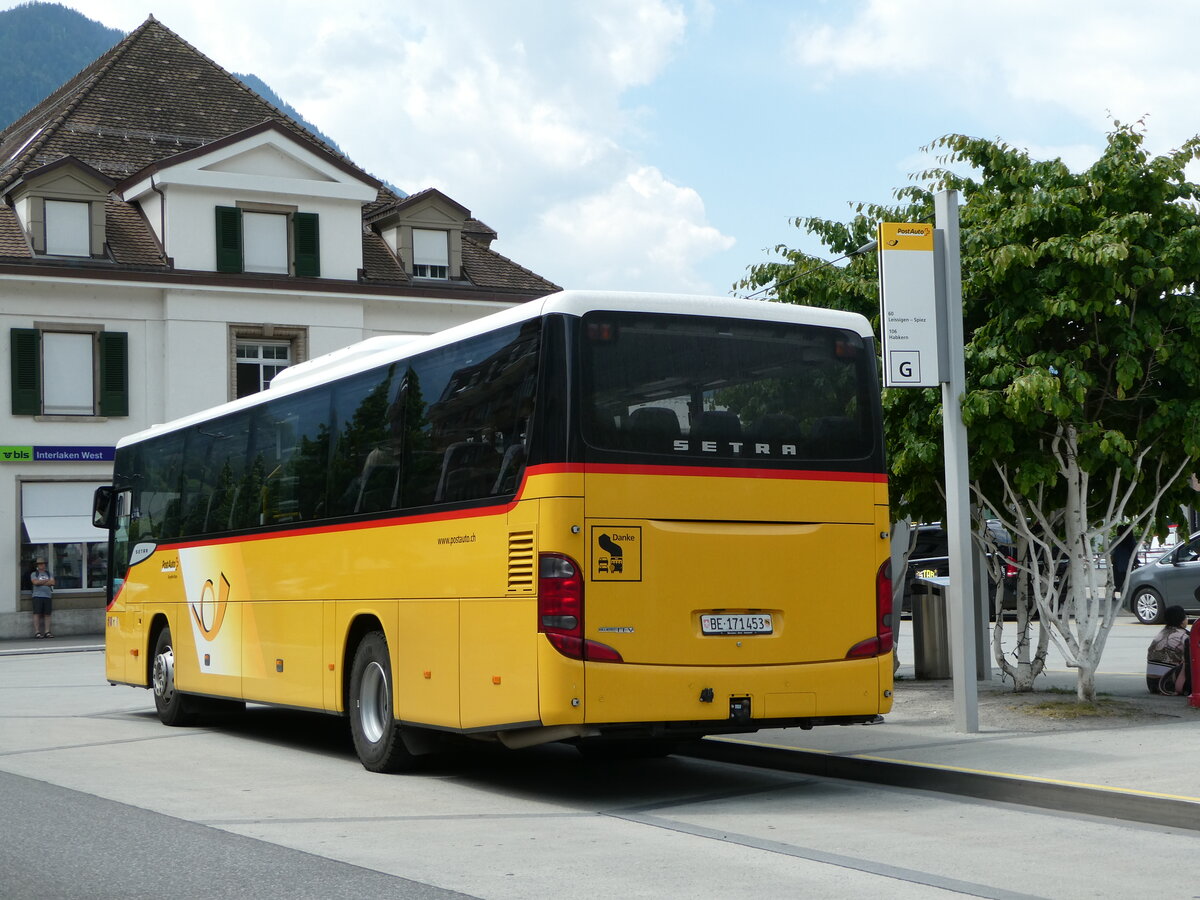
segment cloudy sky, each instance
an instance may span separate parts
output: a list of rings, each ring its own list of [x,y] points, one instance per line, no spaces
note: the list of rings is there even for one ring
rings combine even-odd
[[[846,217],[856,201],[884,201],[927,161],[920,148],[949,131],[996,138],[1081,168],[1096,158],[1112,121],[1145,119],[1151,150],[1167,151],[1200,130],[1200,66],[1193,46],[1200,29],[1200,4],[1178,0],[1009,0],[1001,5],[952,0],[901,3],[874,0],[445,0],[435,3],[396,0],[63,0],[89,17],[128,32],[151,14],[228,70],[255,73],[339,144],[359,166],[409,192],[437,186],[499,232],[495,249],[566,287],[729,293],[750,264],[766,260],[777,243],[817,250],[788,220],[797,216]]]

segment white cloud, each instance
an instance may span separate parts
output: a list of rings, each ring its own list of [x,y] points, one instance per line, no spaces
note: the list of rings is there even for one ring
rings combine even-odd
[[[694,190],[671,183],[656,168],[644,166],[634,169],[603,191],[555,205],[543,214],[533,241],[541,248],[529,247],[525,256],[545,255],[545,271],[552,272],[554,259],[577,259],[585,261],[576,275],[584,280],[567,286],[599,288],[630,288],[708,293],[714,288],[693,275],[697,262],[712,254],[730,249],[736,241],[705,222],[704,203]]]
[[[201,3],[161,0],[156,7],[162,22],[227,69],[254,73],[339,144],[360,166],[408,191],[437,186],[501,232],[497,250],[552,279],[587,286],[592,275],[610,286],[705,286],[687,269],[692,261],[733,242],[705,222],[704,203],[694,190],[670,182],[644,160],[634,160],[626,144],[640,126],[637,109],[628,108],[625,91],[652,83],[670,62],[690,26],[681,0],[610,0],[596,5],[520,0],[501,4],[471,0],[445,0],[431,16],[426,5],[358,0],[289,0],[288,4],[218,0]],[[129,30],[145,18],[141,0],[78,0],[77,9]],[[691,7],[706,22],[713,16],[708,0],[694,0]],[[562,254],[544,254],[549,245],[564,247]]]
[[[994,104],[1062,111],[1093,127],[1104,127],[1108,115],[1128,123],[1150,113],[1150,144],[1163,151],[1197,131],[1193,101],[1200,89],[1200,71],[1194,66],[1194,36],[1200,28],[1200,5],[1154,0],[1133,4],[1111,0],[1061,0],[1048,4],[1038,0],[1010,0],[1002,4],[961,3],[956,0],[926,0],[918,9],[884,0],[866,0],[836,24],[816,24],[814,18],[801,19],[794,27],[792,43],[796,59],[819,88],[856,75],[878,79],[877,89],[913,101],[980,109]]]

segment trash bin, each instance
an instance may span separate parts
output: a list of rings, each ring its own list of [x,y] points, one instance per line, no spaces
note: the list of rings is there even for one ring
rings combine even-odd
[[[912,616],[914,651],[914,676],[920,680],[947,679],[951,677],[945,585],[940,583],[949,579],[932,579],[920,578],[914,585],[912,600]]]

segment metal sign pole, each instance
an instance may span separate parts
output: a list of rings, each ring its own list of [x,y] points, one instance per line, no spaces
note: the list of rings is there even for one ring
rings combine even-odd
[[[951,576],[947,598],[956,731],[975,734],[979,730],[976,661],[976,612],[974,603],[967,603],[973,581],[967,435],[961,412],[961,401],[966,391],[957,191],[949,190],[935,194],[935,228],[941,233],[944,265],[936,275],[945,290],[938,291],[939,301],[944,301],[943,317],[948,366],[941,384],[943,415],[948,549]]]

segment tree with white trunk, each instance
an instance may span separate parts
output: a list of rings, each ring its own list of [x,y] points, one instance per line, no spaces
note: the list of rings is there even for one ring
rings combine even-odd
[[[954,187],[963,197],[960,218],[967,390],[960,400],[970,448],[971,489],[979,514],[976,542],[995,542],[982,520],[998,516],[1016,541],[1014,548],[996,548],[989,558],[997,584],[1009,553],[1017,564],[1017,649],[1010,659],[1001,649],[1005,620],[998,614],[992,642],[999,666],[1019,690],[1030,690],[1052,639],[1078,673],[1079,699],[1094,700],[1096,668],[1122,603],[1115,593],[1111,549],[1125,536],[1162,535],[1179,505],[1195,502],[1188,478],[1200,456],[1200,306],[1193,287],[1200,278],[1200,187],[1188,180],[1184,168],[1200,155],[1200,138],[1159,157],[1145,152],[1143,127],[1115,123],[1102,155],[1083,172],[1071,172],[1061,160],[1038,161],[1005,143],[949,134],[932,145],[945,153],[940,167],[917,175],[918,184],[898,190],[894,206],[860,204],[850,223],[811,218],[795,220],[833,253],[852,256],[845,266],[823,265],[820,257],[778,246],[783,261],[753,265],[740,288],[769,289],[777,300],[857,310],[879,321],[875,257],[853,252],[873,238],[878,221],[930,221],[933,191]],[[943,517],[940,392],[905,388],[883,393],[894,515],[929,521]],[[1040,623],[1035,644],[1030,631],[1034,611]]]

